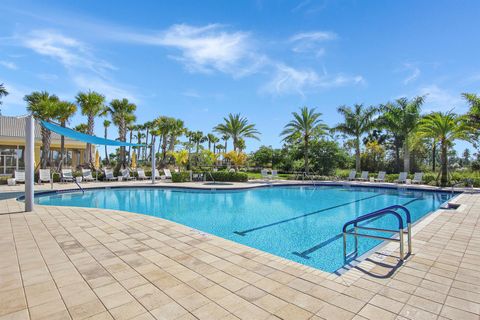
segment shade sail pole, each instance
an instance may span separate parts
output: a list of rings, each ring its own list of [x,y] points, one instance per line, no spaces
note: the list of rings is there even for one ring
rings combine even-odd
[[[151,152],[152,156],[151,162],[152,170],[151,178],[152,176],[152,184],[155,184],[156,180],[155,173],[156,163],[155,146],[155,137],[154,135],[152,139],[152,143],[151,148],[152,148]]]
[[[25,146],[25,211],[29,212],[33,211],[34,195],[34,127],[35,129],[34,119],[32,115],[30,115],[25,118],[26,123],[25,130],[26,143]]]

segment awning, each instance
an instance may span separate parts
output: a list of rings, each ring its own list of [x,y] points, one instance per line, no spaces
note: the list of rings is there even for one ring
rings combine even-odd
[[[41,119],[41,124],[47,129],[56,133],[72,139],[81,141],[95,145],[123,146],[145,146],[145,144],[138,144],[130,143],[114,140],[107,139],[89,135],[64,127],[42,120]]]

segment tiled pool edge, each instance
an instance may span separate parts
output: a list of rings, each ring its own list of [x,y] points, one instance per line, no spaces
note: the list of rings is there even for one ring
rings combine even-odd
[[[110,212],[143,216],[156,219],[160,219],[165,223],[169,223],[174,225],[178,228],[184,229],[186,233],[193,232],[198,235],[205,236],[218,242],[225,242],[261,256],[270,257],[270,260],[280,263],[286,267],[294,267],[311,274],[316,275],[348,285],[361,277],[363,273],[358,271],[357,267],[361,267],[365,271],[371,271],[375,264],[365,261],[369,258],[376,257],[375,261],[382,262],[389,256],[398,257],[398,244],[384,241],[357,258],[358,262],[353,263],[351,267],[339,269],[333,272],[329,272],[319,269],[255,248],[200,230],[193,228],[183,224],[156,216],[151,216],[128,211],[97,208],[81,207],[61,206],[66,208],[73,209],[78,208],[97,211],[98,210],[106,213]],[[439,209],[427,214],[412,225],[412,237],[424,228],[446,209]],[[386,255],[382,258],[378,258],[376,253],[381,250]],[[452,202],[457,202],[462,195],[461,193],[454,197]],[[248,188],[238,188],[232,190],[238,190],[255,188],[259,188],[259,186]],[[58,206],[40,205],[44,207],[58,208]],[[41,193],[46,194],[55,193],[55,191]],[[130,186],[120,186],[117,188],[127,188]],[[102,187],[90,188],[93,189],[105,189]],[[293,184],[290,186],[298,186],[298,184]],[[187,189],[196,189],[188,187]],[[412,247],[415,248],[415,242]],[[284,185],[276,185],[280,187]]]

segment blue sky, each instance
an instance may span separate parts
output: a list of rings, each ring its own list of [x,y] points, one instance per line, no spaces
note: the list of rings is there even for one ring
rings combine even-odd
[[[92,89],[105,94],[108,99],[126,97],[136,103],[138,122],[144,122],[163,114],[183,119],[189,129],[207,133],[230,112],[239,112],[255,123],[262,134],[260,144],[281,146],[279,134],[293,111],[304,105],[318,108],[327,124],[333,125],[340,121],[336,112],[337,106],[358,103],[375,105],[403,96],[428,95],[424,111],[453,109],[462,113],[467,107],[459,94],[463,92],[479,92],[480,76],[479,41],[480,21],[478,17],[480,2],[476,1],[223,1],[64,1],[6,1],[2,2],[2,22],[0,26],[0,78],[11,94],[3,100],[2,113],[8,115],[25,114],[24,95],[35,90],[46,90],[72,102],[77,91]],[[248,140],[247,146],[250,151],[259,146],[260,142]],[[86,121],[80,114],[73,119],[71,126]],[[101,120],[97,120],[96,133],[102,135]],[[109,135],[117,137],[113,128]]]

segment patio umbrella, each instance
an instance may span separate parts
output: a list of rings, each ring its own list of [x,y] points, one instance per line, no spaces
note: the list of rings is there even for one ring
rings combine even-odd
[[[131,162],[131,169],[134,170],[135,170],[137,166],[136,159],[136,154],[134,150],[133,152]]]

